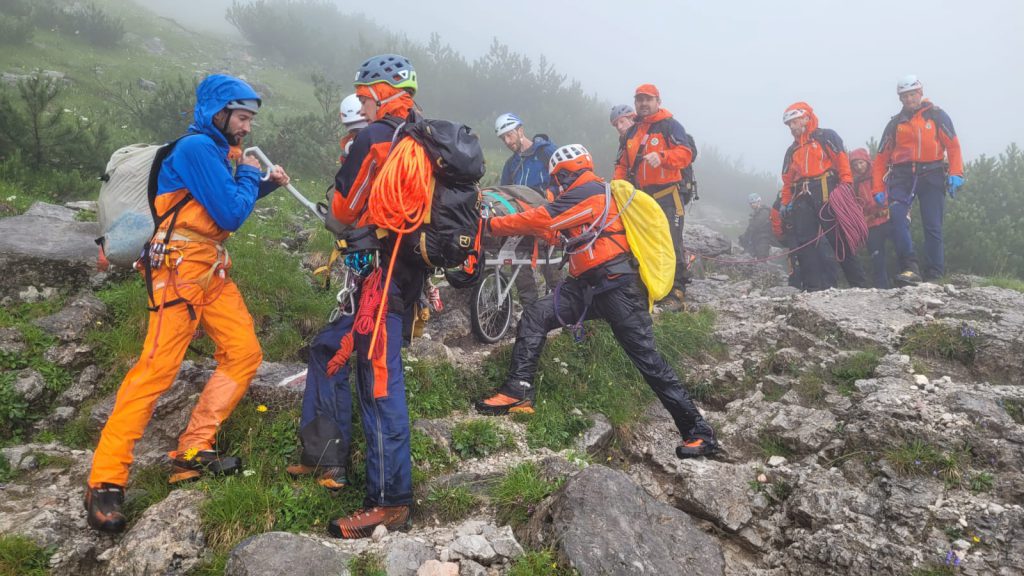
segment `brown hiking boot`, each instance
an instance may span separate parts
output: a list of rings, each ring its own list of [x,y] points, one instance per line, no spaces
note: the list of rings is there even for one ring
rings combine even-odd
[[[332,519],[328,525],[328,531],[330,535],[337,538],[350,539],[370,537],[377,525],[384,525],[389,531],[402,530],[408,530],[411,526],[411,510],[409,506],[404,506],[376,507],[358,510],[348,517]]]
[[[685,291],[678,289],[673,289],[666,298],[659,302],[659,305],[664,312],[674,312],[685,311],[686,307],[685,302]]]
[[[319,471],[317,483],[321,486],[330,490],[339,490],[343,488],[347,485],[347,479],[344,467],[317,467],[300,464],[294,464],[286,468],[287,473],[293,477],[298,477],[315,474]]]
[[[124,500],[124,488],[118,485],[106,483],[102,483],[97,487],[87,487],[85,493],[85,507],[87,511],[87,522],[90,527],[96,530],[109,533],[120,533],[125,529],[126,519],[121,510]]]

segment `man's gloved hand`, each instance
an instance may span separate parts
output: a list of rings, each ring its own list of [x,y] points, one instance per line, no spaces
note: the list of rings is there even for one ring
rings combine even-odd
[[[873,197],[875,202],[879,206],[885,206],[885,192],[876,192]]]
[[[963,177],[956,175],[949,175],[947,185],[947,190],[949,195],[951,199],[955,199],[959,188],[963,185]]]
[[[788,217],[792,210],[792,203],[788,204],[781,204],[780,209],[780,214],[783,218]]]

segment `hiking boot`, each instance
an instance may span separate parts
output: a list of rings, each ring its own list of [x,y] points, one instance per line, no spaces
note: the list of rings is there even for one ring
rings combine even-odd
[[[332,519],[328,525],[328,532],[332,537],[347,539],[363,538],[370,537],[377,525],[383,525],[390,531],[400,530],[404,531],[411,528],[411,510],[409,506],[399,506],[383,507],[378,506],[370,508],[358,510],[348,517]]]
[[[329,490],[339,490],[343,488],[347,485],[347,479],[344,467],[320,467],[308,466],[301,464],[290,465],[286,469],[287,473],[293,477],[297,477],[309,475],[319,472],[317,483],[321,486]]]
[[[663,299],[659,304],[662,310],[666,312],[674,312],[685,311],[685,291],[678,289],[673,289],[666,298]]]
[[[718,441],[701,438],[692,438],[685,441],[676,448],[677,457],[682,459],[691,458],[702,456],[711,456],[719,451]]]
[[[517,382],[507,382],[490,397],[475,403],[475,407],[478,412],[485,415],[503,415],[507,413],[521,413],[530,414],[534,413],[534,401],[535,391],[529,382],[522,381]]]
[[[894,277],[894,282],[899,285],[904,286],[915,286],[922,281],[918,273],[911,269],[907,269]]]
[[[231,456],[221,456],[214,450],[203,450],[190,455],[190,451],[179,452],[171,459],[172,471],[169,481],[172,484],[196,480],[204,473],[215,475],[232,475],[242,471],[242,462],[240,458]]]
[[[96,530],[109,533],[120,533],[125,529],[126,519],[122,512],[125,494],[124,488],[118,485],[106,483],[102,483],[97,487],[87,487],[85,493],[85,507],[87,511],[87,522],[90,527]]]

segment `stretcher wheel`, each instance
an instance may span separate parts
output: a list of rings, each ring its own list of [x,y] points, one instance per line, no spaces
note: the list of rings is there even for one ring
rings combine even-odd
[[[486,273],[483,278],[475,288],[471,305],[471,326],[474,333],[481,342],[490,344],[495,343],[502,339],[510,327],[513,314],[512,294],[510,290],[504,299],[499,301],[502,293],[508,289],[509,279],[497,270]]]

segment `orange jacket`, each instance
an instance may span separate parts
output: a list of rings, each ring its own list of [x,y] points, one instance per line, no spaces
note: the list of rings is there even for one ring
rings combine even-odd
[[[667,109],[661,109],[654,114],[638,119],[636,124],[628,131],[620,146],[614,172],[614,179],[628,180],[636,187],[649,193],[654,193],[680,183],[682,179],[682,171],[690,165],[694,156],[694,151],[687,145],[689,141],[684,128]],[[654,151],[660,155],[661,163],[658,168],[653,168],[641,158]],[[635,166],[635,174],[630,174]]]
[[[779,242],[784,242],[785,238],[785,233],[780,212],[781,204],[781,190],[770,210],[769,217],[771,224],[772,233]]]
[[[348,155],[335,177],[335,193],[332,200],[332,211],[336,219],[343,224],[360,227],[368,224],[369,212],[365,209],[373,181],[389,153],[397,123],[402,120],[390,118],[376,121],[360,131],[353,142]]]
[[[350,148],[357,134],[349,131],[339,142],[341,153],[339,157],[338,164],[343,165],[349,154]]]
[[[890,166],[913,163],[925,163],[936,162],[948,159],[950,175],[963,176],[963,166],[960,145],[950,118],[945,112],[925,99],[920,108],[913,112],[904,110],[890,120],[883,133],[878,154],[873,169],[873,190],[877,192],[885,190],[884,177]]]
[[[850,161],[862,160],[868,163],[868,172],[862,177],[855,176],[854,183],[856,198],[862,208],[866,224],[870,228],[886,223],[889,218],[889,212],[887,204],[879,205],[875,202],[872,184],[872,164],[870,156],[867,150],[863,148],[858,148],[850,153]]]
[[[793,201],[793,186],[802,180],[817,178],[830,171],[835,171],[838,175],[840,182],[853,184],[853,179],[850,164],[841,139],[834,130],[819,128],[818,119],[809,105],[801,102],[789,107],[804,109],[810,119],[803,134],[790,146],[785,155],[782,172],[783,187],[782,192],[782,203],[788,205]]]
[[[555,232],[561,232],[569,238],[578,236],[602,216],[608,201],[607,222],[611,223],[589,249],[568,256],[570,276],[576,277],[629,251],[623,224],[617,217],[618,212],[617,205],[606,189],[607,184],[594,173],[588,171],[583,174],[551,203],[513,215],[491,218],[488,224],[489,229],[494,236],[524,235],[550,238]]]

